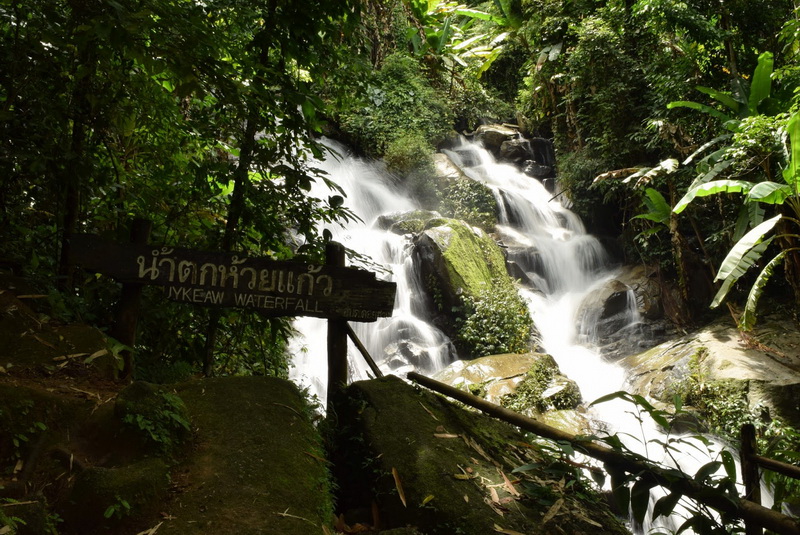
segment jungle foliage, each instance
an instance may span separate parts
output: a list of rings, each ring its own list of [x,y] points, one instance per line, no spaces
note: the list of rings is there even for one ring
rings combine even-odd
[[[308,194],[312,181],[328,180],[308,162],[323,152],[313,137],[325,108],[318,89],[331,72],[341,72],[346,66],[348,39],[359,20],[357,2],[214,1],[201,3],[163,0],[67,2],[58,0],[10,1],[0,2],[0,162],[0,258],[41,283],[40,291],[63,303],[64,312],[101,325],[110,323],[116,284],[74,271],[65,262],[73,232],[95,232],[125,241],[132,217],[146,217],[154,222],[151,243],[242,252],[281,259],[296,256],[320,258],[325,235],[323,227],[350,218],[333,183],[330,198],[316,198]],[[168,363],[196,359],[208,330],[208,313],[147,302],[151,324],[142,329],[140,356]],[[289,329],[285,322],[235,313],[224,315],[225,334],[215,344],[236,336],[258,352],[259,345],[276,346]],[[273,361],[280,351],[266,351],[273,363],[263,367],[258,356],[232,367],[261,372],[286,370],[286,361]],[[170,328],[164,332],[161,315],[169,316]]]

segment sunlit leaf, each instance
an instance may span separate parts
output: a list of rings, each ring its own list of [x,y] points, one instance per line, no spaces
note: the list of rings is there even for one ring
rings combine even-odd
[[[725,114],[710,106],[691,101],[674,101],[667,104],[667,108],[670,109],[678,107],[684,107],[701,111],[717,118],[725,122],[733,120],[733,118]]]
[[[791,148],[789,166],[783,172],[783,177],[786,183],[790,185],[797,191],[798,181],[800,181],[800,112],[791,115],[786,128],[790,141]]]
[[[681,198],[673,209],[674,213],[681,213],[695,198],[708,196],[723,193],[732,193],[747,192],[752,188],[752,183],[739,180],[719,180],[708,182],[695,187],[691,189]]]
[[[769,181],[765,181],[757,184],[748,192],[746,200],[750,200],[770,204],[783,204],[785,200],[793,194],[792,188],[786,184],[781,184]]]
[[[768,262],[758,276],[752,286],[747,299],[745,308],[740,320],[739,325],[741,329],[746,331],[750,330],[755,326],[756,320],[756,311],[759,300],[763,292],[765,286],[773,274],[775,267],[783,261],[787,251],[782,251]]]
[[[761,102],[769,97],[771,92],[771,80],[773,69],[773,56],[771,52],[764,52],[759,56],[757,65],[754,71],[750,87],[750,92],[748,102],[749,114],[754,115],[758,114],[758,107]]]
[[[750,231],[731,249],[726,257],[723,261],[714,281],[722,280],[732,277],[737,279],[749,269],[761,256],[766,247],[768,241],[761,241],[766,233],[767,233],[775,226],[782,216],[780,214],[760,224]]]
[[[696,89],[701,92],[710,96],[728,108],[735,113],[738,114],[740,110],[741,104],[729,93],[715,90],[711,88],[703,86],[697,86]]]

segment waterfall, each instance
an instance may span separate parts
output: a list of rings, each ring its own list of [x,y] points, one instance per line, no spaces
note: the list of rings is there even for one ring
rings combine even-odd
[[[464,142],[446,154],[469,178],[483,183],[493,191],[500,216],[496,231],[507,248],[509,259],[517,264],[527,276],[530,287],[520,289],[540,333],[545,350],[554,357],[563,374],[576,381],[586,402],[625,388],[624,369],[603,359],[592,347],[598,340],[597,317],[579,313],[586,298],[613,279],[618,272],[600,242],[586,231],[580,219],[565,207],[538,181],[507,165],[497,163],[487,151],[475,144]],[[383,372],[401,376],[412,369],[425,374],[436,372],[458,357],[447,336],[424,320],[422,280],[412,260],[410,238],[375,228],[382,214],[420,209],[417,203],[403,192],[379,164],[348,156],[344,146],[328,143],[340,156],[317,163],[347,194],[346,203],[361,220],[344,228],[332,229],[335,240],[389,268],[391,280],[398,285],[393,317],[353,327]],[[690,474],[712,459],[658,451],[650,441],[666,439],[651,420],[637,418],[630,403],[615,400],[594,406],[592,416],[598,425],[598,432],[618,433],[628,448],[656,461],[671,464]],[[295,360],[291,377],[324,400],[327,375],[325,321],[304,317],[295,323],[300,334],[291,345]],[[621,329],[632,329],[639,320],[632,290],[627,292],[625,305],[614,320]],[[368,378],[368,369],[351,346],[351,381]],[[654,528],[676,530],[683,520],[674,516],[635,529],[644,534]],[[312,193],[321,197],[330,193],[321,190]]]
[[[388,279],[398,285],[392,317],[380,319],[373,323],[352,323],[353,329],[383,373],[403,376],[410,371],[432,373],[446,366],[455,356],[455,349],[446,335],[422,319],[424,311],[420,309],[424,293],[421,278],[412,261],[410,238],[375,228],[378,217],[391,213],[417,210],[421,207],[402,191],[380,163],[361,159],[349,155],[346,147],[331,140],[324,140],[332,155],[314,165],[326,173],[346,194],[346,203],[359,219],[343,227],[330,229],[335,240],[388,269]],[[327,388],[327,321],[306,317],[295,320],[295,328],[299,333],[290,343],[290,351],[295,357],[289,377],[324,402]],[[358,357],[350,359],[350,382],[370,378],[369,369],[350,342],[348,353]],[[323,198],[331,193],[324,184],[315,183],[310,194]]]

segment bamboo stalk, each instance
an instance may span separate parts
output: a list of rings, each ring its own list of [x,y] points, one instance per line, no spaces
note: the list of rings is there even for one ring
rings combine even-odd
[[[347,333],[351,340],[362,355],[375,376],[379,378],[384,376],[384,375],[379,368],[365,347],[355,333],[349,323],[346,324]]]
[[[655,466],[634,457],[593,442],[578,439],[577,437],[490,402],[466,392],[411,371],[407,376],[409,380],[480,410],[489,415],[551,440],[568,442],[576,449],[589,456],[632,474],[652,478],[653,483],[667,488],[672,492],[678,492],[719,511],[742,519],[747,523],[758,525],[771,530],[779,535],[800,535],[800,525],[792,518],[754,503],[725,495],[717,489],[699,484],[687,475],[682,478],[676,476],[675,472]]]

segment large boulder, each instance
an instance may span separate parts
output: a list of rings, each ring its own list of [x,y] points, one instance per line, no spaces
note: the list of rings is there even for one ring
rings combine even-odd
[[[627,265],[621,267],[614,276],[585,297],[578,309],[577,316],[578,331],[586,342],[597,345],[606,358],[615,360],[639,352],[644,348],[657,343],[674,331],[674,327],[664,317],[664,309],[662,299],[662,287],[656,276],[656,269],[643,265]]]
[[[589,432],[589,423],[580,406],[581,394],[576,383],[562,374],[556,362],[550,355],[532,352],[524,354],[507,354],[487,356],[468,361],[455,361],[434,375],[435,379],[455,387],[464,389],[493,403],[501,405],[573,434],[584,434]]]
[[[177,389],[187,408],[196,430],[196,446],[176,471],[181,490],[162,506],[170,520],[161,526],[158,533],[185,535],[215,533],[297,535],[323,532],[322,525],[331,525],[333,514],[330,481],[320,437],[310,418],[311,412],[298,388],[287,380],[263,377],[222,377],[187,383]]]
[[[752,338],[743,339],[729,318],[722,318],[701,329],[672,341],[663,343],[644,352],[621,359],[620,364],[629,369],[630,391],[668,403],[690,380],[709,384],[726,384],[725,389],[743,396],[750,411],[766,411],[770,417],[779,418],[795,427],[800,427],[800,337],[797,327],[791,319],[776,315],[762,319]]]
[[[459,220],[440,219],[429,221],[427,230],[414,237],[414,248],[428,302],[432,305],[429,319],[452,339],[463,356],[469,358],[507,352],[524,352],[537,345],[539,337],[534,330],[527,306],[517,293],[513,281],[506,270],[505,258],[501,249],[488,234]]]
[[[348,490],[341,498],[340,505],[349,525],[380,523],[381,528],[389,530],[410,526],[425,534],[458,533],[465,535],[485,535],[490,533],[563,534],[623,534],[628,532],[595,494],[570,475],[571,470],[528,441],[512,427],[477,413],[460,408],[431,393],[418,390],[392,375],[381,379],[354,383],[347,390],[347,401],[337,413],[340,432],[335,456],[340,487]]]
[[[512,126],[497,124],[488,124],[486,125],[480,125],[471,135],[474,141],[481,142],[486,149],[498,158],[502,153],[503,143],[520,138],[519,130]]]
[[[491,290],[495,285],[512,284],[505,267],[505,259],[501,249],[490,236],[479,229],[472,227],[461,221],[450,219],[435,219],[428,222],[428,227],[414,239],[414,254],[418,256],[423,278],[438,307],[443,311],[449,312],[461,304],[462,296],[476,297],[482,290]]]

